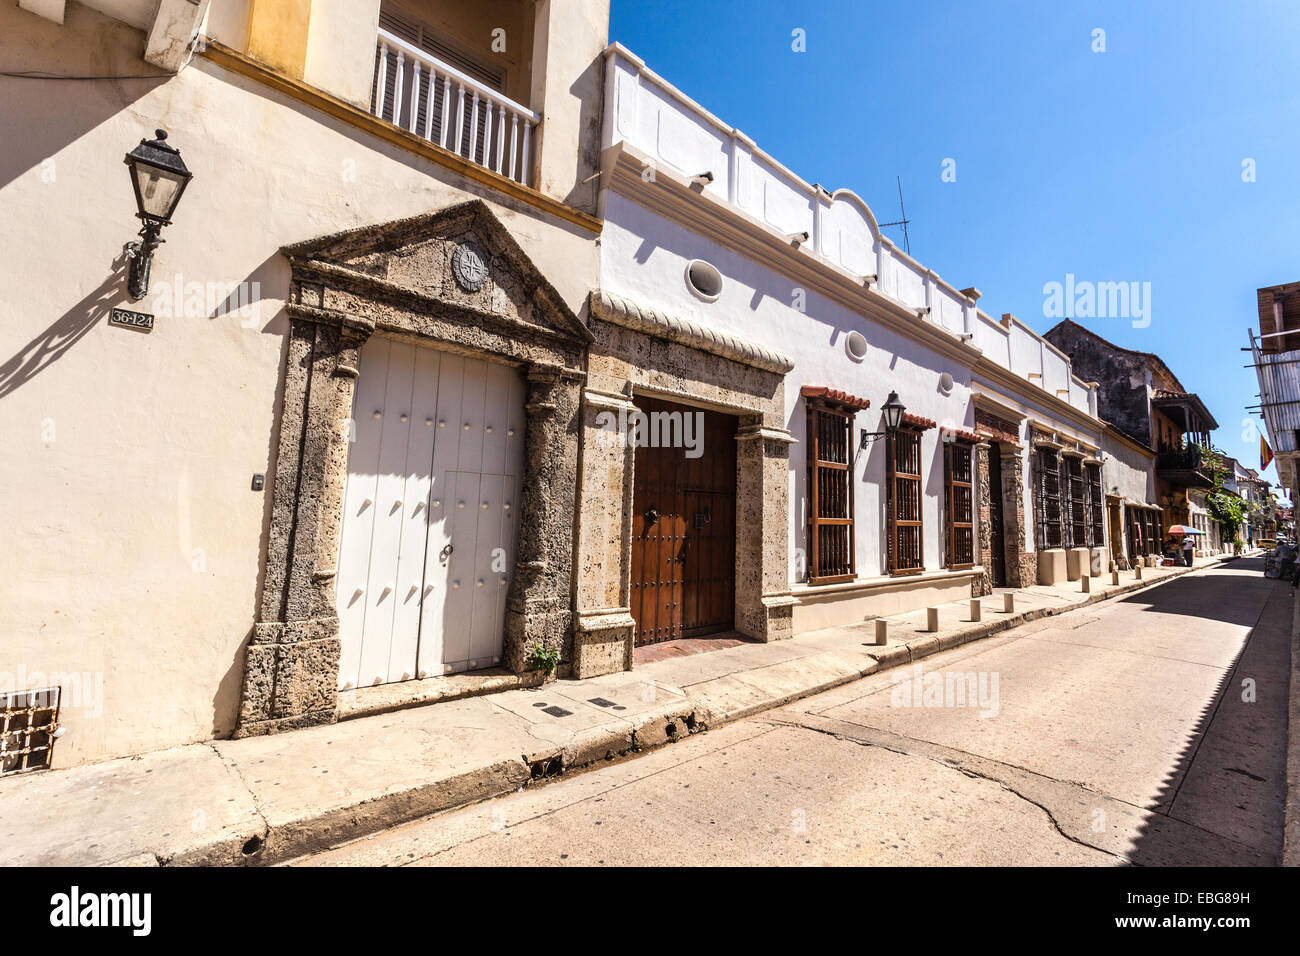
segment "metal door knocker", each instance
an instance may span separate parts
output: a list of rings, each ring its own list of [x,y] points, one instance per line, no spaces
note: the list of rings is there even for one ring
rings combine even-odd
[[[648,526],[649,525],[653,525],[659,520],[660,514],[657,508],[652,504],[644,513],[644,518]]]
[[[447,558],[452,554],[453,548],[452,544],[448,543],[441,550],[439,554],[439,561],[442,563],[446,563]]]

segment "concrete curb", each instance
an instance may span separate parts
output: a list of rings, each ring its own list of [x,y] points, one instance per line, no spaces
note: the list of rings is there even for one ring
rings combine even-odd
[[[1290,668],[1286,772],[1286,793],[1284,823],[1284,841],[1282,862],[1284,866],[1300,866],[1300,671],[1297,667],[1297,660],[1300,655],[1300,602],[1293,591],[1290,654]]]
[[[955,631],[864,651],[864,662],[826,660],[820,673],[807,675],[807,683],[770,693],[750,681],[743,702],[727,703],[724,690],[670,701],[634,717],[630,733],[628,721],[589,728],[566,742],[447,777],[363,799],[348,807],[310,809],[271,820],[262,815],[262,832],[234,838],[229,833],[211,843],[171,853],[160,850],[155,855],[160,865],[270,865],[294,859],[405,823],[500,796],[567,771],[598,766],[613,757],[635,755],[670,744],[691,735],[763,713],[880,672],[995,635],[1036,620],[1058,615],[1149,588],[1206,567],[1182,568],[1156,579],[1134,581],[1087,595],[1067,605],[1029,609]],[[1299,735],[1292,743],[1288,773],[1294,794],[1300,768]],[[141,865],[135,857],[107,865]],[[1297,711],[1293,671],[1292,714]],[[1225,555],[1214,564],[1233,559]]]

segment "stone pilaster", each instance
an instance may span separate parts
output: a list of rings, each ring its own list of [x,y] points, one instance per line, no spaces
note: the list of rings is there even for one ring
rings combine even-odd
[[[1027,587],[1037,583],[1038,566],[1036,552],[1024,550],[1024,544],[1032,535],[1032,528],[1028,522],[1024,501],[1024,462],[1020,446],[1003,450],[1002,464],[1004,505],[1004,541],[1007,548],[1007,580],[1009,585]]]
[[[736,509],[737,550],[735,627],[743,634],[762,641],[772,641],[792,637],[793,600],[788,581],[789,540],[788,525],[789,493],[789,446],[795,441],[786,429],[749,423],[738,430]]]
[[[558,649],[566,663],[571,664],[572,654],[570,645],[572,546],[576,493],[576,466],[581,374],[557,366],[535,363],[527,370],[526,432],[520,527],[514,575],[506,601],[503,664],[516,673],[529,669],[531,655],[539,648]]]
[[[631,530],[635,453],[627,433],[635,404],[626,396],[590,388],[584,391],[582,423],[583,451],[580,481],[581,519],[578,524],[577,568],[572,677],[584,678],[632,668],[636,625],[630,610]]]
[[[304,305],[299,301],[289,306],[291,325],[266,569],[259,613],[247,651],[239,723],[235,736],[249,736],[335,721],[340,644],[334,594],[343,488],[346,480],[349,423],[359,347],[374,329],[373,322]]]
[[[976,500],[979,562],[983,569],[982,575],[971,578],[971,597],[980,597],[993,592],[991,572],[993,562],[991,520],[991,494],[1002,494],[1002,488],[994,489],[990,488],[989,461],[990,446],[988,442],[980,442],[975,445]]]

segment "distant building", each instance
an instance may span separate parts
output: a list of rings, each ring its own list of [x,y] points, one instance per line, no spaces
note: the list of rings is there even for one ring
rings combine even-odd
[[[1264,421],[1268,442],[1274,454],[1280,483],[1294,501],[1297,487],[1296,459],[1300,449],[1297,440],[1300,435],[1300,281],[1257,289],[1257,305],[1260,331],[1258,337],[1252,332],[1250,342],[1260,388],[1260,411]]]
[[[1098,414],[1102,419],[1155,452],[1154,495],[1161,509],[1160,546],[1169,527],[1177,523],[1204,527],[1210,552],[1221,546],[1211,529],[1204,495],[1214,484],[1200,448],[1210,444],[1210,434],[1219,425],[1197,395],[1186,390],[1175,374],[1157,354],[1122,348],[1068,318],[1049,330],[1043,337],[1071,357],[1072,367],[1081,378],[1098,382]],[[1128,528],[1126,538],[1143,540],[1148,549],[1156,526],[1151,522],[1146,527]],[[1132,522],[1139,523],[1147,516],[1134,513]]]

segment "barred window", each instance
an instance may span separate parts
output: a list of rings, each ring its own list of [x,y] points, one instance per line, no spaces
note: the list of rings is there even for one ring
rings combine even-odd
[[[951,569],[965,569],[973,566],[974,537],[973,504],[972,447],[969,443],[953,441],[945,444],[945,510],[947,529],[947,566]]]
[[[1036,545],[1039,550],[1063,547],[1063,541],[1060,459],[1056,451],[1049,448],[1038,448],[1036,456],[1035,468],[1036,514]]]
[[[808,526],[810,560],[809,583],[827,583],[854,579],[854,560],[853,493],[851,442],[852,415],[809,401],[807,405],[808,433],[810,444],[808,463],[809,513]]]
[[[1159,510],[1152,509],[1147,512],[1147,555],[1158,555],[1162,553],[1164,538],[1161,514]]]
[[[922,499],[921,474],[921,433],[910,429],[900,428],[892,432],[889,438],[888,471],[888,508],[887,553],[889,570],[893,574],[908,574],[923,571]]]
[[[1071,548],[1088,546],[1088,524],[1086,491],[1081,458],[1070,455],[1061,457],[1061,488],[1066,519],[1066,546]]]
[[[1105,505],[1103,496],[1100,465],[1095,464],[1085,465],[1085,474],[1088,492],[1090,536],[1089,545],[1093,547],[1103,547],[1105,542],[1104,522],[1105,518]]]

